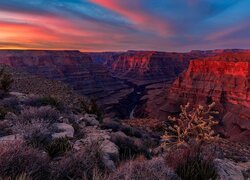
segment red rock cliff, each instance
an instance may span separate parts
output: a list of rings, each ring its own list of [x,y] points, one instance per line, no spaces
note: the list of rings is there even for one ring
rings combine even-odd
[[[246,141],[250,134],[250,87],[249,83],[250,73],[249,75],[250,67],[250,53],[225,53],[212,57],[190,61],[189,69],[179,76],[169,89],[166,89],[153,98],[155,99],[148,102],[146,109],[151,116],[156,116],[161,119],[166,119],[169,114],[176,113],[179,111],[179,106],[188,102],[195,104],[206,104],[213,101],[217,103],[217,108],[220,112],[222,122],[224,125],[224,135],[232,139]]]

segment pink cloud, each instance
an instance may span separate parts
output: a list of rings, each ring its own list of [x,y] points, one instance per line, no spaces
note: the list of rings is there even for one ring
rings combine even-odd
[[[111,10],[123,16],[131,21],[140,28],[145,30],[146,29],[151,31],[156,32],[163,36],[168,36],[172,34],[173,33],[173,29],[170,23],[165,19],[163,19],[146,11],[143,9],[143,5],[141,1],[142,0],[90,0],[91,2],[110,10]]]

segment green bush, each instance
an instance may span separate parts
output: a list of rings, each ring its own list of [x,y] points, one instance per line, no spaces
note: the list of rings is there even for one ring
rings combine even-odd
[[[46,106],[50,106],[58,110],[63,110],[63,105],[57,98],[50,96],[31,96],[25,100],[24,103],[25,105],[30,106],[37,107]]]
[[[62,105],[56,98],[49,96],[46,96],[39,98],[37,103],[41,106],[50,106],[55,108],[59,110],[60,109],[62,109]]]
[[[51,158],[53,158],[57,156],[59,156],[63,154],[71,149],[71,145],[67,138],[59,138],[54,140],[45,147],[46,152],[48,153]]]
[[[12,77],[9,73],[6,73],[5,68],[2,68],[0,71],[0,88],[4,93],[8,93],[11,87],[11,85],[14,81]]]

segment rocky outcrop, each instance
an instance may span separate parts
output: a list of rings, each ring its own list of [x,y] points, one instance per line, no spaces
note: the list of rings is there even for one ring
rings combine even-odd
[[[64,123],[55,123],[54,125],[53,123],[53,128],[55,128],[56,133],[52,134],[52,138],[54,139],[61,138],[73,138],[74,136],[74,129],[71,125]]]
[[[248,164],[248,170],[244,169],[244,165],[243,167],[239,164],[233,162],[226,159],[225,160],[219,159],[215,159],[214,162],[216,169],[217,169],[218,177],[219,180],[228,180],[232,179],[243,180],[245,179],[242,171],[245,171],[243,172],[250,170],[249,163]]]
[[[224,53],[211,58],[199,59],[191,61],[188,70],[179,76],[176,81],[172,84],[170,88],[166,88],[148,102],[145,108],[146,112],[148,112],[149,116],[156,116],[161,119],[167,119],[168,114],[175,114],[179,112],[179,106],[188,102],[192,104],[207,104],[215,101],[217,105],[216,109],[220,112],[220,117],[216,117],[221,119],[224,127],[224,135],[229,138],[246,142],[250,142],[248,140],[250,128],[249,129],[250,120],[249,114],[250,104],[249,72],[250,58],[250,53],[244,52],[239,53]]]
[[[100,104],[104,104],[105,108],[108,108],[113,105],[119,103],[119,100],[126,96],[131,92],[131,88],[130,88],[121,81],[111,76],[106,68],[102,65],[93,63],[91,58],[88,54],[77,51],[44,51],[46,50],[36,51],[2,50],[0,53],[0,63],[4,64],[36,76],[36,81],[40,82],[37,77],[43,77],[51,79],[65,83],[69,85],[76,91],[82,95],[86,95],[90,98],[95,98]],[[35,77],[27,76],[20,76],[15,79],[20,82],[21,81],[28,85]]]

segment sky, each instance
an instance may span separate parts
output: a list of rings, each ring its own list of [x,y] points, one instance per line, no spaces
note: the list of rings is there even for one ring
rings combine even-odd
[[[110,51],[143,50],[177,51],[180,52],[194,50],[235,48],[250,48],[250,0],[0,0],[0,49],[71,49],[85,51]]]

